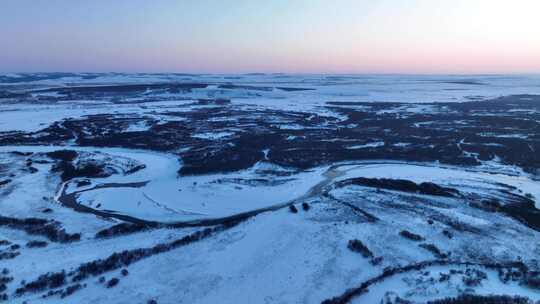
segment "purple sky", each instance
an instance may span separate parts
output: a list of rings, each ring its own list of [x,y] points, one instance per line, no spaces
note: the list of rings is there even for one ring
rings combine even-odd
[[[245,72],[352,73],[540,73],[540,0],[343,0],[281,0],[263,1],[241,0],[224,1],[218,0],[179,1],[167,0],[99,0],[85,1],[63,0],[1,0],[0,5],[0,72],[74,71],[163,72],[194,72],[241,73]]]

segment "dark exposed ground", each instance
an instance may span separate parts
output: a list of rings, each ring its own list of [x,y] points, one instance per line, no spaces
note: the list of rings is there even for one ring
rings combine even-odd
[[[385,159],[425,162],[438,162],[445,164],[472,166],[498,158],[505,164],[519,166],[531,173],[538,173],[540,164],[540,131],[540,96],[522,96],[505,97],[488,101],[474,101],[463,103],[405,104],[393,103],[327,102],[325,109],[342,117],[281,110],[239,107],[223,100],[205,100],[186,105],[191,111],[164,113],[173,118],[181,118],[185,120],[160,122],[150,118],[108,114],[92,115],[79,119],[67,119],[34,133],[0,133],[0,145],[27,144],[60,144],[74,139],[77,145],[137,148],[173,152],[181,156],[183,163],[180,174],[199,174],[221,171],[231,171],[248,168],[265,157],[263,150],[269,149],[267,157],[272,163],[303,169],[325,164],[350,160]],[[197,133],[231,131],[234,135],[215,140],[191,136]],[[129,125],[142,121],[150,126],[147,131],[123,132]],[[414,107],[421,107],[429,110],[415,111]],[[198,107],[201,103],[212,107]]]

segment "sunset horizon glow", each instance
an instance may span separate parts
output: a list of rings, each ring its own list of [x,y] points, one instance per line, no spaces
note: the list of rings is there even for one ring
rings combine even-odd
[[[151,1],[135,0],[129,1],[7,0],[0,3],[0,72],[157,72],[216,73],[226,74],[255,72],[312,74],[317,73],[346,74],[471,74],[540,73],[540,1],[534,0],[425,0],[337,1],[279,0],[266,2],[242,0],[231,2],[213,0],[195,1],[181,1],[163,0]]]

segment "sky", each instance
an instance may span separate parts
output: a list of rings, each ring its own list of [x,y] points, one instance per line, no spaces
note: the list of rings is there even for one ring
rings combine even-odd
[[[296,73],[399,73],[422,74],[455,73],[540,73],[540,0],[175,0],[0,0],[0,72],[174,72],[207,73],[283,72]]]

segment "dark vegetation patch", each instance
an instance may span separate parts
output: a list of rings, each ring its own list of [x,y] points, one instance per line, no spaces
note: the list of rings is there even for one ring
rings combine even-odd
[[[107,282],[106,286],[107,288],[111,288],[116,286],[119,282],[119,279],[117,278],[112,278]]]
[[[29,241],[26,245],[26,247],[31,248],[42,248],[47,246],[48,244],[48,243],[44,241],[32,240],[34,241]]]
[[[469,203],[469,207],[470,206],[474,208],[480,209],[487,212],[497,212],[501,210],[502,206],[502,205],[499,200],[493,199],[486,199],[488,200],[473,201]]]
[[[406,230],[402,230],[399,234],[401,236],[410,240],[417,241],[423,241],[424,239],[423,237],[419,235]]]
[[[13,259],[20,255],[20,252],[16,251],[15,251],[12,249],[5,249],[0,251],[0,260],[4,260]]]
[[[15,292],[17,295],[21,295],[27,292],[37,292],[42,291],[48,289],[55,289],[60,287],[64,285],[67,281],[65,270],[60,272],[52,273],[48,273],[41,275],[35,280],[31,282],[23,284],[23,287],[17,288]]]
[[[246,85],[225,84],[224,84],[220,85],[219,84],[218,88],[223,89],[238,89],[245,90],[264,91],[272,91],[273,89],[273,87],[258,86]]]
[[[69,234],[61,226],[59,222],[52,220],[37,218],[26,218],[22,219],[0,216],[0,227],[5,227],[13,229],[22,230],[31,235],[38,235],[43,236],[53,242],[66,243],[77,241],[79,241],[81,237],[79,233]]]
[[[62,181],[67,181],[74,178],[81,177],[94,178],[107,177],[111,174],[105,170],[105,164],[89,163],[77,166],[75,166],[72,162],[64,161],[60,161],[53,166],[52,169],[53,172],[60,172]]]
[[[289,211],[292,213],[298,213],[298,209],[293,205],[295,204],[291,204],[289,207]]]
[[[0,301],[7,301],[8,297],[7,293],[5,293],[8,284],[13,281],[13,277],[9,276],[9,270],[5,268],[4,267],[2,271],[0,274]]]
[[[468,268],[465,273],[465,276],[462,277],[462,280],[465,286],[470,287],[476,287],[481,285],[482,281],[487,279],[487,274],[484,272],[477,269],[474,269]]]
[[[453,233],[450,231],[445,229],[442,233],[449,239],[452,239],[453,237]]]
[[[191,91],[192,89],[205,88],[209,85],[201,83],[156,83],[154,84],[137,84],[115,85],[84,86],[52,88],[35,91],[36,93],[45,92],[43,93],[52,92],[57,92],[55,93],[66,95],[73,98],[90,97],[100,98],[113,96],[117,95],[136,94],[144,93],[148,90],[160,90],[168,92]]]
[[[534,201],[525,197],[521,197],[521,201],[503,205],[501,211],[511,217],[517,220],[530,228],[540,232],[540,210],[536,209]]]
[[[343,187],[349,185],[356,185],[375,188],[414,193],[429,195],[440,196],[453,197],[459,194],[459,191],[455,189],[443,187],[430,182],[426,182],[418,184],[408,180],[397,179],[375,178],[367,178],[359,177],[341,181],[335,184],[338,187]]]
[[[419,244],[418,246],[427,250],[431,252],[436,258],[441,259],[445,259],[449,257],[449,254],[447,253],[442,252],[436,245],[427,243],[425,244]]]
[[[279,89],[283,91],[291,92],[300,91],[305,91],[316,90],[312,88],[307,88],[289,87],[277,87],[277,89]]]
[[[148,225],[141,224],[123,223],[118,224],[108,228],[103,229],[96,233],[95,238],[99,239],[104,238],[113,237],[117,236],[130,234],[142,231],[149,229]]]
[[[7,99],[22,98],[30,96],[29,94],[25,93],[12,92],[3,90],[0,90],[0,99]]]
[[[57,160],[69,162],[73,161],[74,159],[78,157],[78,152],[73,150],[56,150],[58,151],[54,151],[46,153],[47,156],[55,160]]]
[[[76,187],[82,187],[86,186],[91,185],[91,181],[87,180],[78,180],[80,181],[76,181]]]
[[[0,180],[0,186],[2,186],[6,185],[12,181],[11,179],[6,179],[4,180]]]
[[[525,297],[518,296],[498,295],[490,295],[486,296],[469,294],[462,294],[457,297],[451,298],[446,298],[438,300],[428,301],[427,304],[533,304],[532,300]]]
[[[64,298],[71,295],[77,291],[85,287],[85,284],[76,283],[76,284],[71,285],[66,288],[65,289],[61,294],[61,298]]]
[[[421,162],[431,162],[438,161],[443,164],[470,166],[480,165],[480,161],[498,158],[505,164],[519,166],[532,173],[536,173],[540,166],[540,147],[540,96],[519,95],[501,98],[490,101],[474,101],[463,103],[443,103],[423,104],[434,111],[415,112],[395,111],[399,108],[418,106],[413,104],[395,103],[346,103],[328,102],[326,108],[340,115],[346,119],[287,110],[241,108],[231,104],[224,104],[217,107],[194,108],[184,112],[171,112],[172,116],[183,117],[181,121],[158,122],[142,117],[138,119],[149,124],[149,130],[133,132],[123,132],[128,124],[133,123],[133,117],[128,122],[120,116],[112,114],[91,115],[78,119],[70,119],[53,124],[39,132],[29,133],[0,133],[0,144],[51,144],[74,140],[80,146],[119,147],[145,149],[178,153],[184,162],[179,174],[185,175],[235,171],[248,168],[265,159],[263,150],[271,148],[266,158],[273,163],[299,169],[306,169],[321,165],[350,160],[386,159]],[[223,131],[239,128],[244,131],[218,141],[191,137],[195,133]],[[355,145],[364,145],[376,141],[383,141],[384,145],[359,149],[349,149]],[[424,190],[437,193],[440,189],[425,186]],[[297,125],[302,128],[282,128],[287,125]],[[80,89],[92,91],[101,90],[95,87],[90,89]],[[179,152],[178,147],[190,148]],[[69,92],[79,89],[65,88]],[[526,110],[514,112],[515,108]]]
[[[354,240],[349,240],[347,248],[348,247],[351,251],[360,253],[364,258],[373,258],[374,256],[370,249],[359,240],[357,239],[352,239]]]

